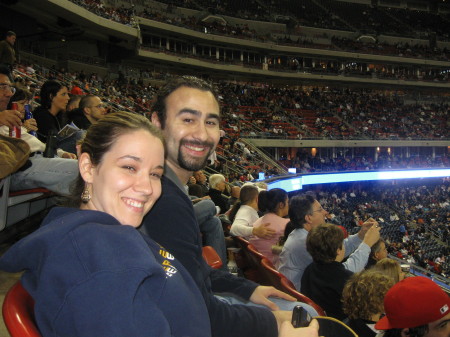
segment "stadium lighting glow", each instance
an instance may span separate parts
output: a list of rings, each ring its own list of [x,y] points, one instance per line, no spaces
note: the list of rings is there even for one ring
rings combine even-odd
[[[290,176],[277,177],[266,181],[269,190],[275,188],[281,188],[288,192],[296,191],[302,189],[304,185],[334,183],[360,181],[374,181],[381,180],[404,179],[429,178],[434,177],[450,177],[450,169],[426,169],[421,170],[407,170],[385,171],[358,172],[342,173],[316,174],[298,175],[294,177]]]

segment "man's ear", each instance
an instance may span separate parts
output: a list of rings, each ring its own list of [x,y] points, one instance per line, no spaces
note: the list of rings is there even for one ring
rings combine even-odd
[[[305,217],[305,221],[308,225],[311,221],[310,220],[310,217],[313,215],[309,214],[306,214]]]
[[[374,254],[375,260],[377,260],[378,262],[379,258],[380,252],[375,252]]]
[[[78,161],[78,163],[80,174],[85,182],[88,183],[92,183],[93,181],[93,175],[95,167],[94,166],[88,153],[84,152],[79,156]]]
[[[151,116],[151,120],[152,124],[153,124],[159,128],[161,129],[161,123],[158,116],[156,111],[154,111]]]

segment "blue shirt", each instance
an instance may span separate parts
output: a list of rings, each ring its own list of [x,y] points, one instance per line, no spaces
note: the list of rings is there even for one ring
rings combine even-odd
[[[308,252],[306,248],[306,239],[309,232],[303,228],[297,228],[291,232],[286,241],[280,256],[280,264],[279,271],[289,279],[293,283],[297,290],[300,290],[301,286],[301,281],[305,268],[313,262],[311,255]],[[362,271],[367,263],[370,252],[370,247],[361,241],[357,234],[354,234],[345,239],[344,242],[346,257],[349,256],[346,262],[343,263],[345,268],[350,271],[355,272]]]

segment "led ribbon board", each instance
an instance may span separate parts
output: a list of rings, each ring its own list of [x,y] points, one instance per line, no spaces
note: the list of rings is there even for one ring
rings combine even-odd
[[[334,173],[326,174],[312,174],[291,176],[285,176],[273,178],[265,181],[268,185],[268,190],[275,188],[281,188],[288,192],[296,191],[302,189],[304,185],[320,184],[346,182],[361,181],[374,181],[381,180],[404,179],[430,178],[435,177],[450,177],[450,169],[423,169],[419,170],[404,170],[357,172]]]

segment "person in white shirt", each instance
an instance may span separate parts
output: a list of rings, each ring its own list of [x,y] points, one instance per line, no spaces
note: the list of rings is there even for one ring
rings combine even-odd
[[[234,236],[240,236],[248,239],[250,237],[254,235],[261,238],[268,239],[272,238],[276,234],[275,230],[269,227],[270,223],[261,224],[259,227],[253,227],[254,222],[259,219],[258,210],[258,197],[259,191],[257,187],[253,185],[246,185],[241,188],[240,195],[238,200],[231,210],[229,216],[230,221],[232,221],[232,225],[230,229],[230,234]]]

